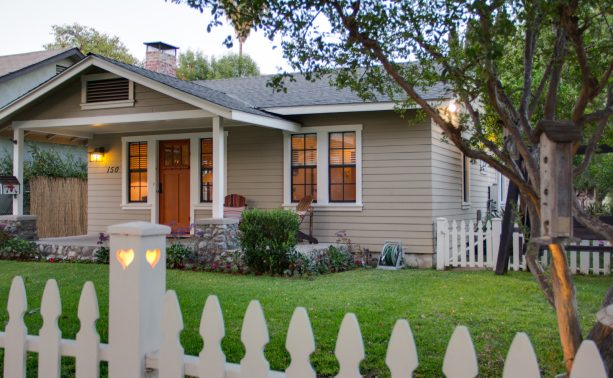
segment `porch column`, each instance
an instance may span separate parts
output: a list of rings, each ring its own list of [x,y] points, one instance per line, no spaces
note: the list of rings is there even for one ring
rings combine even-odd
[[[20,186],[19,194],[13,197],[13,215],[18,216],[23,215],[23,194],[25,189],[24,180],[24,160],[25,156],[24,133],[23,129],[18,129],[13,126],[14,133],[13,142],[14,142],[13,149],[13,174],[19,182]]]
[[[213,188],[212,211],[212,217],[218,219],[224,218],[224,214],[223,210],[225,193],[225,169],[226,163],[225,159],[226,155],[225,135],[224,128],[221,117],[213,117],[213,124]]]

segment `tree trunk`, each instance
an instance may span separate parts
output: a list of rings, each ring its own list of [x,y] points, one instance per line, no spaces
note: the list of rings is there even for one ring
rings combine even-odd
[[[574,284],[567,265],[564,248],[561,244],[556,243],[552,243],[548,246],[552,257],[551,278],[552,276],[553,291],[560,338],[563,351],[566,370],[570,374],[576,353],[582,341],[581,330],[578,319]]]

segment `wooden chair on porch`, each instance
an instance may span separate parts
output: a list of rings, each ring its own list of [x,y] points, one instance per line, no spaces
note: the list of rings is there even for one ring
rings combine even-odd
[[[300,218],[300,225],[302,225],[305,217],[308,216],[309,218],[309,233],[308,235],[301,231],[298,231],[297,238],[299,241],[303,241],[308,240],[310,244],[318,244],[318,240],[313,237],[313,208],[312,206],[313,198],[311,195],[307,195],[302,198],[296,207],[295,212]]]
[[[228,218],[241,219],[242,212],[247,208],[246,200],[245,197],[237,194],[228,194],[224,199],[224,218]]]

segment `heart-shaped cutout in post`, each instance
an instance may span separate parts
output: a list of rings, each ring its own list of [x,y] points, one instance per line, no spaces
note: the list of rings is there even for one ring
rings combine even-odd
[[[156,266],[160,259],[161,254],[160,249],[155,249],[151,250],[147,250],[146,253],[146,260],[150,265],[152,269]]]
[[[124,270],[131,264],[134,259],[134,252],[132,249],[126,250],[121,249],[116,251],[116,257],[119,262]]]

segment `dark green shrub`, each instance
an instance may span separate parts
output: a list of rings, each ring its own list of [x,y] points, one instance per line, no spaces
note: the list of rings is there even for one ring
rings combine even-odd
[[[26,260],[34,260],[38,258],[38,252],[37,248],[36,243],[22,239],[18,237],[14,237],[9,239],[0,245],[0,256],[5,259]]]
[[[94,259],[96,263],[105,264],[109,264],[109,248],[104,246],[99,248],[95,251],[94,255]]]
[[[4,244],[13,237],[12,236],[12,235],[6,231],[4,230],[5,226],[4,225],[0,225],[0,250]]]
[[[172,245],[167,249],[167,253],[166,264],[167,268],[174,268],[183,269],[187,261],[191,258],[192,254],[192,249],[188,246],[177,243]]]
[[[299,217],[294,213],[287,210],[267,210],[251,209],[242,213],[242,221],[240,225],[240,243],[243,251],[246,264],[253,271],[261,273],[266,272],[273,274],[282,274],[289,267],[289,258],[296,244],[296,235],[299,228]]]

